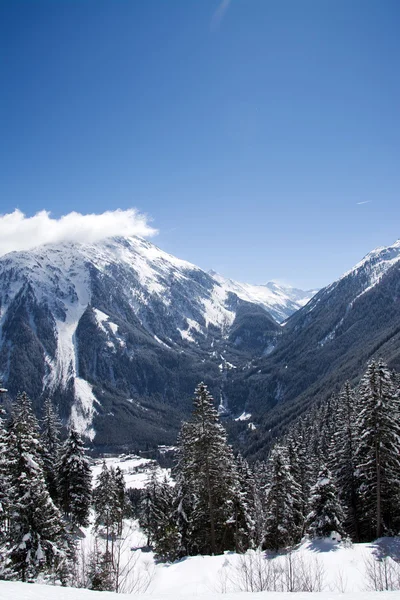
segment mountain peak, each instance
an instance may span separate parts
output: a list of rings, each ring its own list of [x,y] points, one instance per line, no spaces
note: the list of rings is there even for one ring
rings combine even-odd
[[[235,294],[242,299],[262,306],[277,322],[282,323],[297,310],[306,304],[316,292],[299,290],[288,285],[280,284],[274,281],[259,285],[254,285],[235,281],[224,277],[214,271],[209,271],[209,275],[223,287],[227,291]]]

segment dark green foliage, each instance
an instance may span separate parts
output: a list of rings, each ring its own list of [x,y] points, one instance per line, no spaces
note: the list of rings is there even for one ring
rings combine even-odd
[[[341,535],[344,533],[343,524],[344,518],[344,514],[338,498],[337,490],[330,471],[326,466],[322,465],[316,484],[311,488],[310,507],[310,512],[307,518],[306,528],[311,537],[315,538],[322,537],[328,537],[335,532]]]
[[[218,415],[206,386],[202,383],[196,388],[193,414],[190,421],[184,425],[181,432],[177,471],[178,520],[183,546],[188,554],[217,554],[229,549],[235,549],[236,544],[237,520],[244,507],[236,505],[241,501],[237,472],[231,448],[228,446],[225,431],[219,422]]]
[[[45,483],[38,423],[33,414],[31,402],[26,394],[22,393],[17,398],[6,435],[5,462],[7,466],[6,480],[9,487],[9,523],[7,532],[6,577],[20,579],[24,581],[34,578],[42,571],[49,573],[57,573],[62,580],[65,576],[65,567],[72,550],[61,516],[50,496]]]
[[[400,475],[400,409],[398,392],[388,369],[381,360],[379,363],[371,362],[361,382],[359,390],[359,403],[360,409],[357,421],[357,426],[359,433],[359,439],[356,453],[357,467],[356,475],[359,483],[359,493],[363,509],[363,520],[360,525],[362,538],[369,539],[375,534],[376,538],[384,534],[391,534],[398,531],[400,512],[400,491],[399,487]]]
[[[359,523],[362,512],[362,508],[358,490],[358,481],[356,475],[356,466],[357,462],[356,453],[359,442],[357,420],[359,407],[358,396],[351,387],[348,381],[346,382],[338,397],[338,402],[336,420],[336,432],[334,438],[333,466],[340,498],[346,514],[344,525],[354,541],[359,541],[360,537]]]
[[[46,399],[44,404],[42,424],[41,425],[41,440],[43,448],[43,462],[45,478],[48,490],[54,502],[57,502],[58,495],[57,484],[57,471],[54,465],[58,464],[61,446],[60,438],[61,424],[50,399]]]
[[[87,526],[89,521],[89,514],[91,499],[91,475],[89,463],[85,453],[84,446],[78,432],[71,428],[69,436],[62,448],[59,463],[57,468],[58,474],[58,493],[60,506],[66,517],[70,520],[72,524],[80,526]]]
[[[286,447],[275,446],[271,454],[269,462],[269,469],[270,483],[266,499],[266,506],[265,535],[263,543],[264,548],[277,551],[278,550],[290,546],[299,541],[301,534],[300,523],[301,525],[301,515],[299,514],[300,496],[300,490],[291,473],[288,455]]]
[[[180,537],[175,517],[175,492],[166,479],[159,481],[156,468],[153,468],[145,489],[142,510],[142,525],[148,536],[148,541],[153,546],[156,558],[163,561],[172,561],[179,557]]]
[[[290,472],[300,489],[299,503],[295,500],[294,507],[299,508],[303,519],[307,505],[310,500],[310,484],[314,486],[311,496],[315,498],[319,488],[322,495],[327,493],[320,481],[329,481],[331,496],[337,498],[336,522],[332,512],[324,532],[331,526],[349,536],[355,541],[370,541],[382,535],[391,535],[397,532],[400,526],[400,391],[398,375],[390,371],[382,361],[378,363],[372,361],[358,387],[353,390],[347,382],[339,395],[311,410],[291,427],[288,435],[279,442],[279,446],[284,446],[289,458]],[[322,535],[320,525],[314,525],[319,513],[314,505],[310,510],[314,520],[312,525],[308,522],[309,530],[315,535]],[[272,519],[269,505],[265,509],[267,522]],[[320,471],[327,468],[329,463],[330,476],[323,476]],[[297,526],[297,517],[293,521]],[[323,505],[323,498],[318,501]]]

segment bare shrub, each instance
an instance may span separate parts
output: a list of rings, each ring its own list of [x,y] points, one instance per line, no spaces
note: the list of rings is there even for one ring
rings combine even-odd
[[[73,575],[72,583],[73,587],[92,589],[94,582],[98,589],[105,589],[119,593],[129,594],[146,592],[154,577],[155,571],[154,563],[150,559],[142,561],[142,554],[140,550],[131,551],[129,541],[129,531],[125,531],[121,536],[113,538],[111,546],[106,544],[106,540],[96,537],[91,547],[87,547],[81,542]]]
[[[333,582],[329,587],[331,591],[335,591],[341,593],[341,594],[346,593],[348,586],[348,578],[345,574],[340,568],[336,573],[335,578]]]
[[[400,590],[400,564],[388,556],[384,556],[381,558],[375,558],[373,555],[364,560],[365,573],[366,577],[366,588],[370,591],[393,591]]]
[[[269,557],[259,551],[253,551],[246,554],[241,557],[234,576],[232,580],[235,588],[243,591],[258,592],[262,591],[281,592],[321,592],[324,588],[325,571],[322,564],[317,558],[312,561],[304,559],[301,555],[290,552],[283,557]]]

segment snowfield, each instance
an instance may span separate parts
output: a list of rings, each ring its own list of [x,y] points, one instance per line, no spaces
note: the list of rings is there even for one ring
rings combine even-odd
[[[203,595],[194,594],[190,596],[186,594],[158,594],[150,596],[152,600],[187,600],[192,597],[201,600],[294,600],[340,600],[396,600],[400,598],[400,592],[381,592],[340,594],[332,592],[322,593],[272,593],[268,592],[250,593],[215,594],[210,592]],[[110,592],[96,592],[88,590],[69,588],[57,588],[50,586],[16,583],[0,582],[0,600],[117,600],[132,599],[132,595],[126,594],[117,594]],[[136,600],[149,600],[149,595],[134,595]]]

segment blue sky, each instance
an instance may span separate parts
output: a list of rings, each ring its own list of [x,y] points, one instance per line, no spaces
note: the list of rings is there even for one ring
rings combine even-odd
[[[2,0],[0,7],[1,86],[0,99],[0,211],[3,215],[19,207],[28,217],[45,208],[57,218],[72,211],[95,213],[133,207],[151,216],[160,234],[152,240],[162,249],[238,280],[259,283],[275,278],[306,288],[326,285],[377,245],[387,245],[400,237],[400,77],[400,3],[396,0],[185,0]]]

